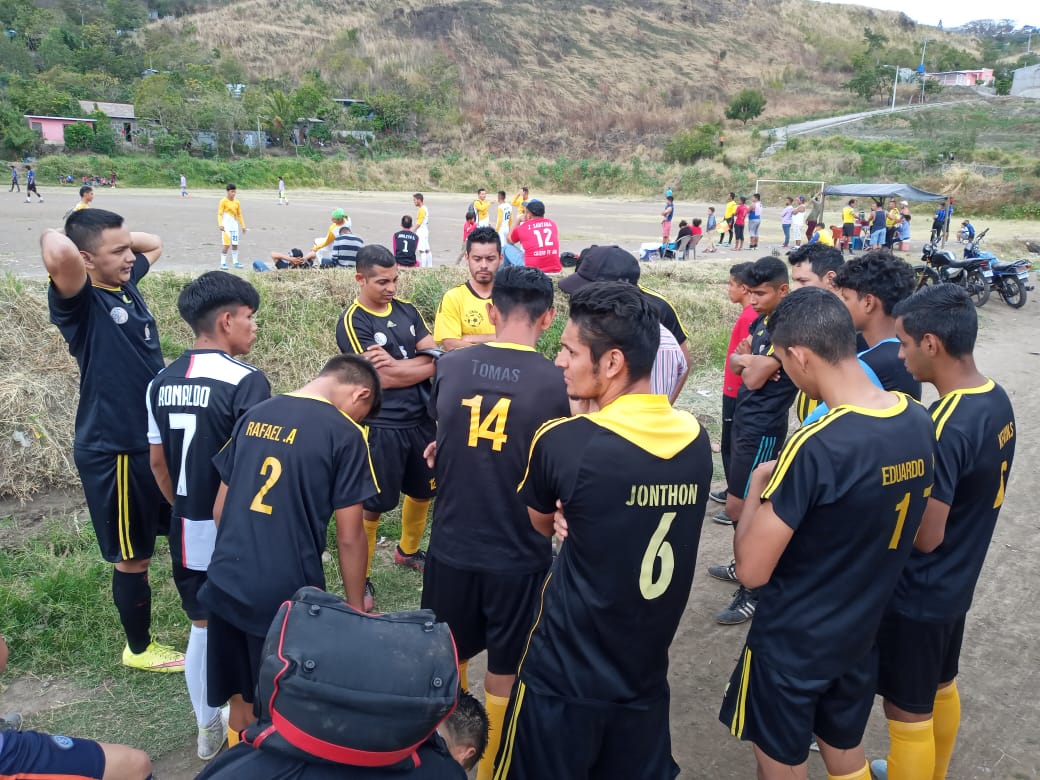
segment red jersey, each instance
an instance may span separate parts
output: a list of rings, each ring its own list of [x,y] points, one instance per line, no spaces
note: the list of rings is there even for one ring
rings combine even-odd
[[[552,220],[543,217],[529,219],[514,227],[509,236],[509,242],[521,244],[524,251],[524,265],[538,268],[546,273],[559,273],[562,269],[557,225]]]
[[[466,242],[470,234],[475,230],[477,226],[476,222],[470,222],[468,221],[464,223],[463,230],[462,239],[464,244]]]
[[[744,203],[737,206],[735,213],[735,224],[740,225],[744,225],[750,210]]]
[[[749,304],[743,310],[733,328],[727,352],[724,373],[724,385],[723,392],[725,396],[735,398],[742,383],[741,377],[733,372],[729,366],[729,359],[735,350],[738,344],[750,334],[750,325],[759,316]]]

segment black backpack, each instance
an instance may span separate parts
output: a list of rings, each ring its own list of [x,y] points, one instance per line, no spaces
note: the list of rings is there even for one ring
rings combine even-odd
[[[418,765],[415,751],[456,707],[459,682],[457,652],[447,623],[439,623],[430,609],[373,616],[357,611],[336,596],[312,587],[303,587],[279,609],[265,640],[257,690],[258,719],[243,732],[243,741],[257,748],[307,760],[361,766]]]

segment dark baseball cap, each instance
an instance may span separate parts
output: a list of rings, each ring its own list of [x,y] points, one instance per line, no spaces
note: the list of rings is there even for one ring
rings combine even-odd
[[[641,270],[637,259],[630,253],[616,246],[592,246],[582,251],[579,258],[577,270],[571,275],[560,280],[559,288],[570,296],[589,283],[600,281],[620,281],[634,284],[638,282]]]
[[[542,201],[536,199],[532,199],[525,204],[526,211],[534,216],[541,217],[545,215],[545,207]]]

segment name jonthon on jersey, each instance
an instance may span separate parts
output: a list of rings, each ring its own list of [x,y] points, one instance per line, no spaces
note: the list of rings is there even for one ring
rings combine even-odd
[[[630,498],[625,502],[625,506],[679,506],[692,505],[697,502],[698,488],[697,484],[632,484]]]

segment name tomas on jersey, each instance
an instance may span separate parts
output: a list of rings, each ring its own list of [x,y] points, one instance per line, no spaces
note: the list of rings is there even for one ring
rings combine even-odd
[[[625,502],[625,506],[689,506],[697,504],[698,490],[698,485],[694,483],[682,484],[632,484],[630,498]]]
[[[521,372],[519,368],[510,368],[499,366],[479,360],[471,360],[472,368],[472,375],[503,382],[518,383],[521,377]]]
[[[279,442],[290,445],[294,444],[297,433],[297,428],[292,428],[283,438],[282,433],[285,426],[256,421],[251,421],[246,425],[245,436]]]

